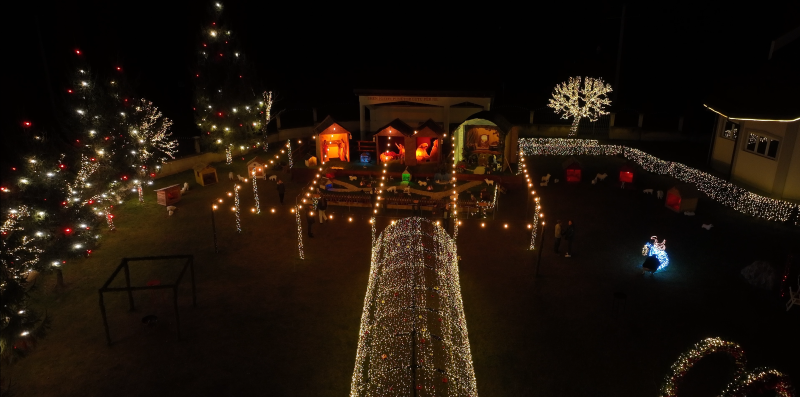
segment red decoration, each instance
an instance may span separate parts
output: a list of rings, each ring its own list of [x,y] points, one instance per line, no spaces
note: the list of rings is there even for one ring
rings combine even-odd
[[[63,231],[65,231],[65,233],[70,233],[73,231],[69,228],[67,228]]]
[[[23,121],[23,126],[27,128],[27,127],[31,127],[32,124],[30,123],[32,122],[26,121],[24,123]]]
[[[121,71],[121,67],[116,67],[117,72],[118,71]]]
[[[81,55],[81,51],[78,49],[76,49],[75,52],[77,55]]]

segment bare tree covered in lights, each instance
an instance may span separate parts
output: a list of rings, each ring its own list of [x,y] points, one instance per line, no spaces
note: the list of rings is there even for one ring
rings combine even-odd
[[[258,86],[255,69],[247,59],[236,36],[223,15],[224,5],[218,1],[211,4],[209,19],[202,27],[197,53],[197,67],[193,74],[195,85],[195,121],[201,132],[205,149],[216,151],[226,151],[230,162],[232,149],[239,151],[245,147],[254,147],[265,143],[267,120],[265,116],[271,106],[271,94],[266,104],[261,90]]]
[[[559,84],[555,87],[548,105],[549,107],[553,108],[556,114],[561,114],[561,118],[566,119],[572,118],[573,120],[569,135],[572,136],[576,135],[580,120],[583,118],[587,118],[594,122],[601,116],[609,113],[605,110],[605,106],[610,106],[611,102],[607,96],[612,90],[611,85],[603,83],[602,79],[595,79],[587,76],[582,87],[581,84],[581,76],[576,77],[570,77],[568,81]]]

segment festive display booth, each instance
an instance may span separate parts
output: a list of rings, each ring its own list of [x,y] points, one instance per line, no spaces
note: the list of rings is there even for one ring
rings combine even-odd
[[[196,182],[201,185],[204,186],[210,185],[218,182],[218,179],[216,169],[206,164],[196,164],[193,168],[195,174]]]
[[[442,157],[441,148],[443,147],[444,129],[431,119],[429,119],[417,128],[411,138],[416,148],[415,153],[415,163],[410,165],[426,163],[439,163]]]
[[[461,161],[465,161],[471,166],[480,166],[492,171],[498,171],[503,169],[511,163],[517,163],[517,135],[516,130],[512,130],[512,126],[503,116],[491,111],[482,111],[471,116],[455,130],[453,135],[454,143],[454,161],[457,165]]]
[[[399,219],[390,225],[375,239],[369,275],[377,275],[369,278],[359,334],[352,336],[358,343],[350,393],[350,397],[360,397],[386,395],[407,396],[477,396],[476,382],[460,286],[456,244],[444,229],[431,221],[420,217]]]
[[[619,174],[619,181],[626,183],[632,183],[634,175],[634,167],[627,163],[620,167]]]
[[[351,133],[334,120],[331,116],[327,116],[314,130],[316,137],[316,147],[317,159],[320,159],[322,164],[332,161],[339,161],[350,162],[350,151],[349,142]]]
[[[168,206],[178,202],[181,197],[181,189],[180,185],[176,184],[164,188],[155,190],[157,194],[157,203],[161,205]]]
[[[267,167],[265,162],[263,162],[260,158],[256,156],[256,157],[249,161],[247,164],[248,175],[255,178],[264,179],[266,178],[266,171]]]
[[[576,183],[580,182],[581,178],[582,168],[580,163],[573,157],[571,157],[561,164],[565,171],[565,178],[566,182],[572,183]]]
[[[670,209],[676,212],[693,212],[696,210],[699,197],[699,192],[693,185],[687,184],[681,184],[669,189],[666,194],[665,206]]]
[[[399,119],[396,119],[385,126],[380,128],[373,136],[379,155],[379,163],[397,163],[409,165],[416,165],[416,160],[414,147],[414,129]],[[406,150],[410,148],[410,153]]]

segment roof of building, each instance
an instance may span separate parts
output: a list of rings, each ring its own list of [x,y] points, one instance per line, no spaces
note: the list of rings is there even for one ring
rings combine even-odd
[[[429,119],[418,127],[417,130],[421,130],[427,127],[437,134],[442,134],[444,133],[444,129],[437,123],[433,121],[434,120],[429,118]]]
[[[314,128],[314,132],[315,134],[319,134],[324,131],[331,126],[335,124],[341,128],[344,132],[349,133],[349,131],[345,129],[345,128],[329,115],[321,122],[321,123]]]
[[[496,112],[490,111],[481,111],[470,116],[465,120],[482,119],[490,121],[496,125],[503,133],[507,133],[511,130],[512,126],[505,117]]]
[[[414,129],[410,126],[398,118],[396,118],[386,125],[382,127],[377,129],[377,133],[378,132],[382,131],[388,128],[391,128],[398,131],[406,136],[410,136],[414,135]]]
[[[682,198],[696,198],[700,196],[699,192],[695,186],[691,184],[679,184],[674,186],[671,190],[676,189]]]
[[[193,170],[196,172],[202,171],[203,170],[207,168],[212,168],[212,169],[214,168],[208,165],[210,164],[204,163],[198,163],[193,166]]]
[[[264,164],[264,161],[262,160],[257,156],[247,162],[247,165],[251,165],[249,164],[256,162],[260,164]]]
[[[800,75],[788,60],[781,60],[773,59],[755,71],[724,80],[719,85],[706,100],[705,105],[712,110],[727,117],[737,119],[779,120],[783,121],[800,120]]]
[[[494,93],[490,91],[476,90],[405,90],[383,89],[355,89],[354,92],[357,96],[381,95],[392,96],[417,96],[440,97],[469,97],[490,98],[494,98]]]
[[[581,163],[574,157],[570,157],[562,163],[562,168],[567,169],[578,169],[582,168]]]

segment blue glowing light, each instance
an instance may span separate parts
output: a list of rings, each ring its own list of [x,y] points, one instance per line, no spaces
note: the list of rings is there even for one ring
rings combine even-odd
[[[643,252],[642,252],[644,256],[655,256],[659,263],[659,267],[655,271],[660,271],[669,265],[669,258],[665,250],[665,239],[662,243],[658,243],[654,238],[655,244],[652,242],[647,242],[643,248]]]

